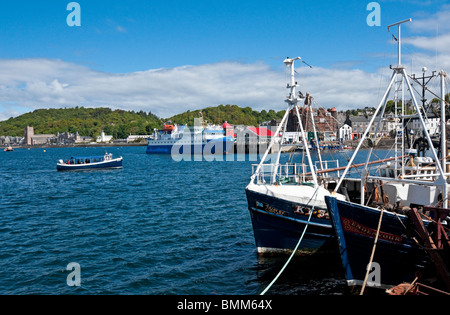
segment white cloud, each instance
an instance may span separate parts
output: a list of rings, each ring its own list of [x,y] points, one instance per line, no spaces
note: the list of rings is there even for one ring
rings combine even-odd
[[[433,53],[437,52],[442,54],[443,53],[450,53],[450,32],[441,36],[435,37],[420,36],[414,37],[410,37],[403,40],[404,44],[408,44],[420,49],[429,51]]]
[[[125,28],[122,26],[118,25],[117,27],[116,25],[116,30],[121,33],[125,33],[127,32],[126,28]]]
[[[256,110],[266,109],[285,110],[286,85],[288,76],[282,69],[271,69],[268,65],[261,63],[246,64],[234,62],[225,62],[195,66],[186,66],[168,69],[158,69],[122,74],[114,74],[96,71],[83,66],[58,60],[40,59],[25,59],[21,60],[0,60],[0,118],[6,119],[10,113],[23,113],[39,108],[80,106],[91,107],[101,106],[131,110],[140,110],[149,111],[161,117],[168,117],[181,112],[222,104],[235,104],[241,106],[249,106]],[[329,69],[298,67],[300,89],[303,93],[310,92],[321,106],[342,109],[376,105],[381,76],[358,70]]]
[[[431,10],[436,10],[435,14],[426,11],[416,12],[412,19],[412,23],[403,24],[402,30],[407,29],[407,32],[402,31],[402,65],[406,67],[408,74],[415,74],[417,78],[422,76],[422,68],[427,67],[426,76],[430,76],[433,70],[437,75],[442,69],[450,74],[450,23],[447,22],[450,15],[450,4],[439,5],[444,2],[440,0],[431,0],[427,1],[414,1],[414,4],[424,6],[432,6]],[[379,77],[384,83],[377,94],[383,93],[385,88],[388,83],[387,78],[391,76],[392,71],[388,69],[387,65],[378,71]],[[431,80],[427,86],[431,90],[438,95],[440,95],[440,77],[436,77]],[[392,50],[390,63],[395,66],[397,63],[397,53],[396,48]],[[372,79],[367,81],[373,83],[376,79],[376,74],[360,73],[360,80],[363,77],[372,77]],[[412,1],[406,0],[386,0],[383,2],[400,2],[409,3]],[[426,97],[429,101],[436,96],[426,92]],[[422,89],[419,85],[415,84],[415,89],[421,93]],[[390,33],[397,35],[397,31],[395,27]],[[359,93],[360,97],[364,95],[369,96],[369,93]],[[406,95],[409,99],[409,92],[405,90]],[[368,100],[360,99],[363,104]],[[372,54],[381,59],[381,55]],[[359,94],[354,94],[350,97],[357,97]],[[421,96],[415,95],[419,99]],[[449,91],[447,85],[447,94]]]
[[[425,75],[429,76],[433,70],[438,73],[442,70],[450,73],[450,25],[447,18],[450,16],[450,5],[442,5],[435,14],[418,13],[411,23],[404,24],[413,32],[414,36],[404,36],[402,39],[402,48],[403,54],[402,59],[402,63],[408,67],[407,71],[409,74],[414,73],[418,77],[422,77],[422,70],[425,66],[428,70]],[[440,94],[439,82],[439,78],[437,77],[430,81],[427,87]],[[425,97],[430,100],[436,96],[429,94]],[[420,90],[421,86],[416,88]]]
[[[187,66],[169,69],[159,69],[123,74],[114,74],[95,71],[86,67],[58,60],[40,59],[24,59],[22,60],[0,60],[0,99],[3,115],[10,112],[11,106],[20,107],[25,111],[44,107],[97,106],[150,111],[162,117],[167,117],[191,109],[228,103],[249,105],[273,106],[280,102],[283,80],[281,74],[261,64],[241,64],[228,62],[197,66]]]
[[[450,12],[450,5],[446,4],[441,6],[437,12],[433,14],[424,14],[418,18],[414,18],[412,23],[407,25],[414,31],[417,32],[430,32],[436,34],[436,32],[446,32],[450,31],[450,24],[448,23],[448,19]]]
[[[236,104],[240,106],[249,106],[256,110],[267,109],[281,110],[285,108],[286,86],[288,76],[282,67],[274,69],[263,63],[250,63],[227,62],[162,69],[151,69],[146,71],[118,74],[97,71],[85,66],[56,59],[0,59],[0,121],[38,108],[84,106],[89,107],[105,107],[149,111],[161,117],[168,117],[185,111],[223,104]],[[298,64],[298,80],[301,92],[310,92],[318,104],[326,108],[335,107],[339,110],[368,106],[376,106],[382,96],[391,72],[388,68],[389,63],[374,73],[358,70],[349,70],[347,65],[327,69],[302,67]],[[450,13],[450,5],[444,5],[434,14],[417,14],[412,23],[405,24],[414,36],[404,36],[404,64],[408,66],[408,73],[421,73],[421,69],[425,66],[431,70],[450,69],[450,25],[446,20]],[[108,19],[105,24],[119,32],[127,29]]]

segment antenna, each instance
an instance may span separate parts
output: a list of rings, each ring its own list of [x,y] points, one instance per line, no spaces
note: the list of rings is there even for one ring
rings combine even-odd
[[[398,40],[397,38],[398,46],[398,64],[397,68],[400,68],[401,66],[401,24],[408,22],[410,22],[413,20],[410,18],[390,25],[388,27],[388,32],[389,32],[391,27],[396,26],[398,26]]]

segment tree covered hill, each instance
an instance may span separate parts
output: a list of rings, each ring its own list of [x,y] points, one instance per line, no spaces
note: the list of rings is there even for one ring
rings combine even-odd
[[[257,125],[265,121],[282,118],[286,111],[262,110],[261,112],[255,111],[248,107],[243,108],[236,105],[220,105],[215,107],[209,107],[193,111],[189,111],[164,119],[158,117],[151,113],[120,110],[113,110],[109,108],[86,108],[82,107],[53,109],[40,109],[0,122],[0,135],[17,136],[24,137],[25,126],[33,126],[36,134],[53,134],[67,132],[73,133],[77,132],[83,136],[97,137],[103,131],[117,139],[126,138],[129,134],[140,135],[150,135],[154,128],[161,128],[165,122],[193,125],[194,119],[202,116],[208,122],[214,124],[221,124],[226,121],[233,125]]]
[[[251,125],[256,126],[265,121],[269,121],[273,119],[279,119],[283,118],[285,112],[284,110],[276,112],[272,110],[267,111],[263,110],[260,112],[256,111],[249,107],[242,108],[236,105],[221,105],[214,107],[209,107],[202,109],[187,112],[173,116],[168,119],[174,123],[181,124],[194,125],[194,119],[203,116],[203,119],[212,124],[221,124],[226,121],[232,125]]]
[[[39,109],[26,114],[0,122],[0,135],[19,136],[24,136],[24,131],[26,126],[33,126],[36,134],[53,134],[67,132],[73,133],[77,132],[81,135],[94,137],[99,135],[103,129],[106,134],[112,135],[116,138],[126,138],[130,133],[135,134],[150,134],[154,128],[158,128],[161,124],[161,120],[156,116],[150,113],[119,110],[112,110],[108,108],[92,108],[77,107],[73,108],[53,109]]]

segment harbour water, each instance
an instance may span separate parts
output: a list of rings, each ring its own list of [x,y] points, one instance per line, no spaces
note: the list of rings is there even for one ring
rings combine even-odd
[[[116,147],[107,149],[113,156],[124,156],[123,169],[73,172],[56,172],[56,160],[74,155],[100,155],[105,153],[105,148],[80,148],[17,149],[13,152],[0,152],[1,193],[0,198],[0,294],[127,294],[152,295],[259,295],[273,279],[286,261],[286,257],[257,257],[244,188],[251,177],[251,165],[256,161],[186,161],[176,162],[168,155],[145,155],[145,147]],[[295,258],[268,294],[280,295],[303,294],[347,294],[339,259],[335,258],[324,260],[309,260]],[[65,270],[72,261],[80,265],[81,285],[73,287],[66,283],[71,270]]]

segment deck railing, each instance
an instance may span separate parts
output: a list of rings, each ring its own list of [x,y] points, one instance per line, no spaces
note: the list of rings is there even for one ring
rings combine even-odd
[[[259,164],[252,164],[252,174],[256,175],[256,184],[271,183],[285,184],[292,183],[305,183],[312,182],[311,170],[308,164],[300,163],[291,164],[288,163],[284,164],[262,164],[257,174],[255,174]],[[322,161],[323,170],[335,168],[339,168],[339,160],[330,160],[328,161]],[[340,176],[340,171],[337,170],[332,172],[326,172],[318,174],[318,177],[323,178],[331,177],[335,178]],[[314,172],[322,170],[319,160],[314,165]]]

